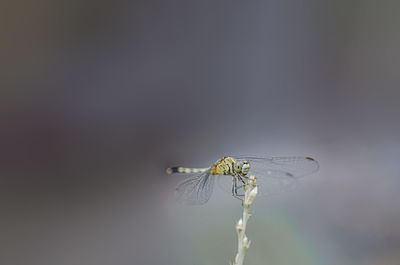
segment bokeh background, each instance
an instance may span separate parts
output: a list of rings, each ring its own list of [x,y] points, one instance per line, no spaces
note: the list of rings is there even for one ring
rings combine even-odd
[[[320,171],[306,179],[298,189],[255,203],[247,234],[253,243],[245,260],[246,264],[394,265],[400,263],[400,125],[399,121],[400,45],[398,1],[322,1],[318,0],[220,1],[121,1],[70,0],[66,1],[4,1],[0,2],[1,170],[0,185],[0,263],[9,265],[150,264],[230,264],[236,251],[235,223],[241,214],[241,205],[228,194],[216,188],[211,200],[202,207],[181,207],[172,200],[173,187],[184,176],[169,176],[164,173],[165,167],[178,164],[205,167],[223,155],[305,155],[314,157],[321,163]]]

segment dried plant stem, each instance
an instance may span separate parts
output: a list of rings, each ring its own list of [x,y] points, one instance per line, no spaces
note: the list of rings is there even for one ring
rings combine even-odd
[[[238,251],[235,258],[234,265],[243,265],[243,261],[247,250],[250,246],[251,241],[247,237],[245,233],[248,219],[249,219],[251,215],[249,211],[249,208],[257,194],[257,187],[255,183],[256,178],[252,175],[244,187],[244,192],[245,192],[244,196],[243,205],[243,214],[242,218],[238,221],[236,225],[236,229],[238,237]]]

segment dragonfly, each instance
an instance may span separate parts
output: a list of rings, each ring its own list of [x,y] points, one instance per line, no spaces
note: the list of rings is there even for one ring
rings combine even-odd
[[[209,167],[205,168],[190,168],[178,166],[167,168],[166,172],[169,174],[181,173],[189,176],[177,185],[175,195],[176,199],[186,204],[195,205],[205,204],[210,199],[216,178],[222,190],[231,190],[232,196],[243,201],[244,191],[250,175],[255,176],[259,192],[264,197],[276,194],[294,187],[298,180],[319,170],[319,163],[314,159],[310,157],[297,156],[275,157],[239,156],[227,156],[219,159]]]

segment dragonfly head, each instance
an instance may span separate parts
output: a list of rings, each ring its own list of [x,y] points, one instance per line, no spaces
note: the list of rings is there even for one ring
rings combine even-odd
[[[247,175],[250,169],[250,165],[248,161],[243,161],[241,164],[241,170],[242,174]]]

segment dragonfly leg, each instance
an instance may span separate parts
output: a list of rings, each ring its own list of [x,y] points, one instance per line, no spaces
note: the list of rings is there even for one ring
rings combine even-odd
[[[238,188],[237,183],[237,179],[238,178],[234,177],[232,179],[232,193],[233,197],[235,197],[237,199],[241,200],[243,203],[243,195],[239,195],[237,192]]]
[[[236,184],[235,177],[232,177],[232,195],[235,196],[235,192]]]
[[[246,185],[246,183],[243,179],[242,176],[238,175],[237,176],[241,182],[245,185]]]

